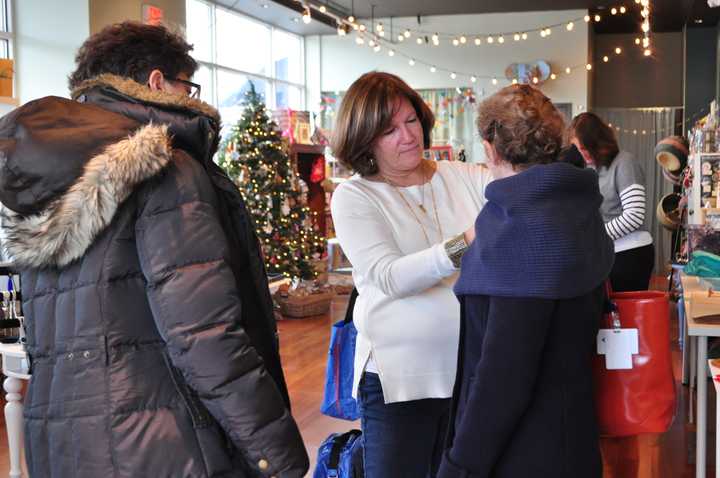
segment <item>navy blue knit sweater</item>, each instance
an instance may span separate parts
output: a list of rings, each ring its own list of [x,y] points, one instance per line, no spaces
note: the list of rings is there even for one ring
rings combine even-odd
[[[460,277],[455,286],[456,295],[488,295],[506,297],[526,297],[556,299],[571,298],[585,294],[599,285],[608,277],[614,261],[613,242],[607,234],[599,210],[602,200],[599,190],[597,173],[590,169],[579,169],[565,162],[533,166],[516,175],[491,182],[486,189],[487,202],[475,223],[476,238],[463,257]]]

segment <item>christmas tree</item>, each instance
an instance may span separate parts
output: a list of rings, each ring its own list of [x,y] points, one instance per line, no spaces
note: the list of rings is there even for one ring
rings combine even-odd
[[[287,277],[309,279],[318,276],[311,263],[312,258],[318,258],[325,241],[316,231],[311,220],[311,213],[301,191],[301,180],[293,166],[276,123],[270,119],[264,103],[251,82],[250,89],[246,94],[243,116],[220,147],[219,163],[240,189],[253,220],[257,235],[261,242],[266,268],[270,274],[282,274]]]

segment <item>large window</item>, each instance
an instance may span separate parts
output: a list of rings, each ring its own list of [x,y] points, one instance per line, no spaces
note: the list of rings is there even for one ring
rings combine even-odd
[[[242,113],[242,102],[252,83],[257,91],[262,94],[269,109],[289,108],[301,110],[305,108],[304,59],[304,45],[301,37],[204,0],[186,0],[187,31],[188,41],[194,45],[193,55],[201,65],[193,80],[202,85],[202,99],[216,106],[220,111],[224,125],[229,126],[238,121]]]

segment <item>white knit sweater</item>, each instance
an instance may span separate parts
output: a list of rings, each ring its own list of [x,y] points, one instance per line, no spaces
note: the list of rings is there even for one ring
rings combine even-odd
[[[465,231],[471,226],[484,203],[484,188],[492,179],[486,167],[478,165],[444,161],[438,163],[437,171],[421,196],[421,185],[397,189],[385,183],[370,181],[357,175],[339,186],[333,195],[331,209],[337,236],[341,246],[353,266],[353,278],[359,294],[354,311],[354,319],[358,332],[355,360],[354,395],[361,376],[372,355],[374,368],[380,377],[386,403],[432,398],[451,397],[455,378],[459,333],[459,304],[452,290],[457,274],[444,249],[444,242]],[[431,243],[429,247],[422,229],[399,194],[404,196],[423,225]],[[434,195],[443,234],[439,232],[433,207],[432,190]],[[422,196],[427,213],[423,213],[418,206]]]

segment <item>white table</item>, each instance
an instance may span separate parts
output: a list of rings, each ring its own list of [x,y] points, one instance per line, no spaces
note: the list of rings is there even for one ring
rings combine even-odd
[[[22,478],[25,467],[23,452],[23,425],[22,380],[30,380],[27,354],[21,344],[0,344],[0,354],[2,358],[2,371],[6,378],[3,385],[6,395],[7,403],[4,410],[6,422],[10,460],[10,478]]]
[[[695,350],[697,359],[695,363],[696,369],[691,371],[690,385],[692,390],[693,376],[697,375],[697,407],[696,450],[696,478],[706,478],[707,412],[707,372],[708,368],[707,353],[707,347],[708,337],[720,337],[720,324],[697,323],[696,318],[720,314],[720,296],[717,292],[711,296],[708,292],[710,288],[720,291],[717,287],[720,282],[713,283],[695,276],[688,276],[682,272],[681,277],[687,324],[686,330],[689,337],[695,339],[691,347],[690,357],[692,360],[692,350]],[[720,477],[720,466],[717,466],[716,477]],[[716,454],[720,452],[717,448]]]

